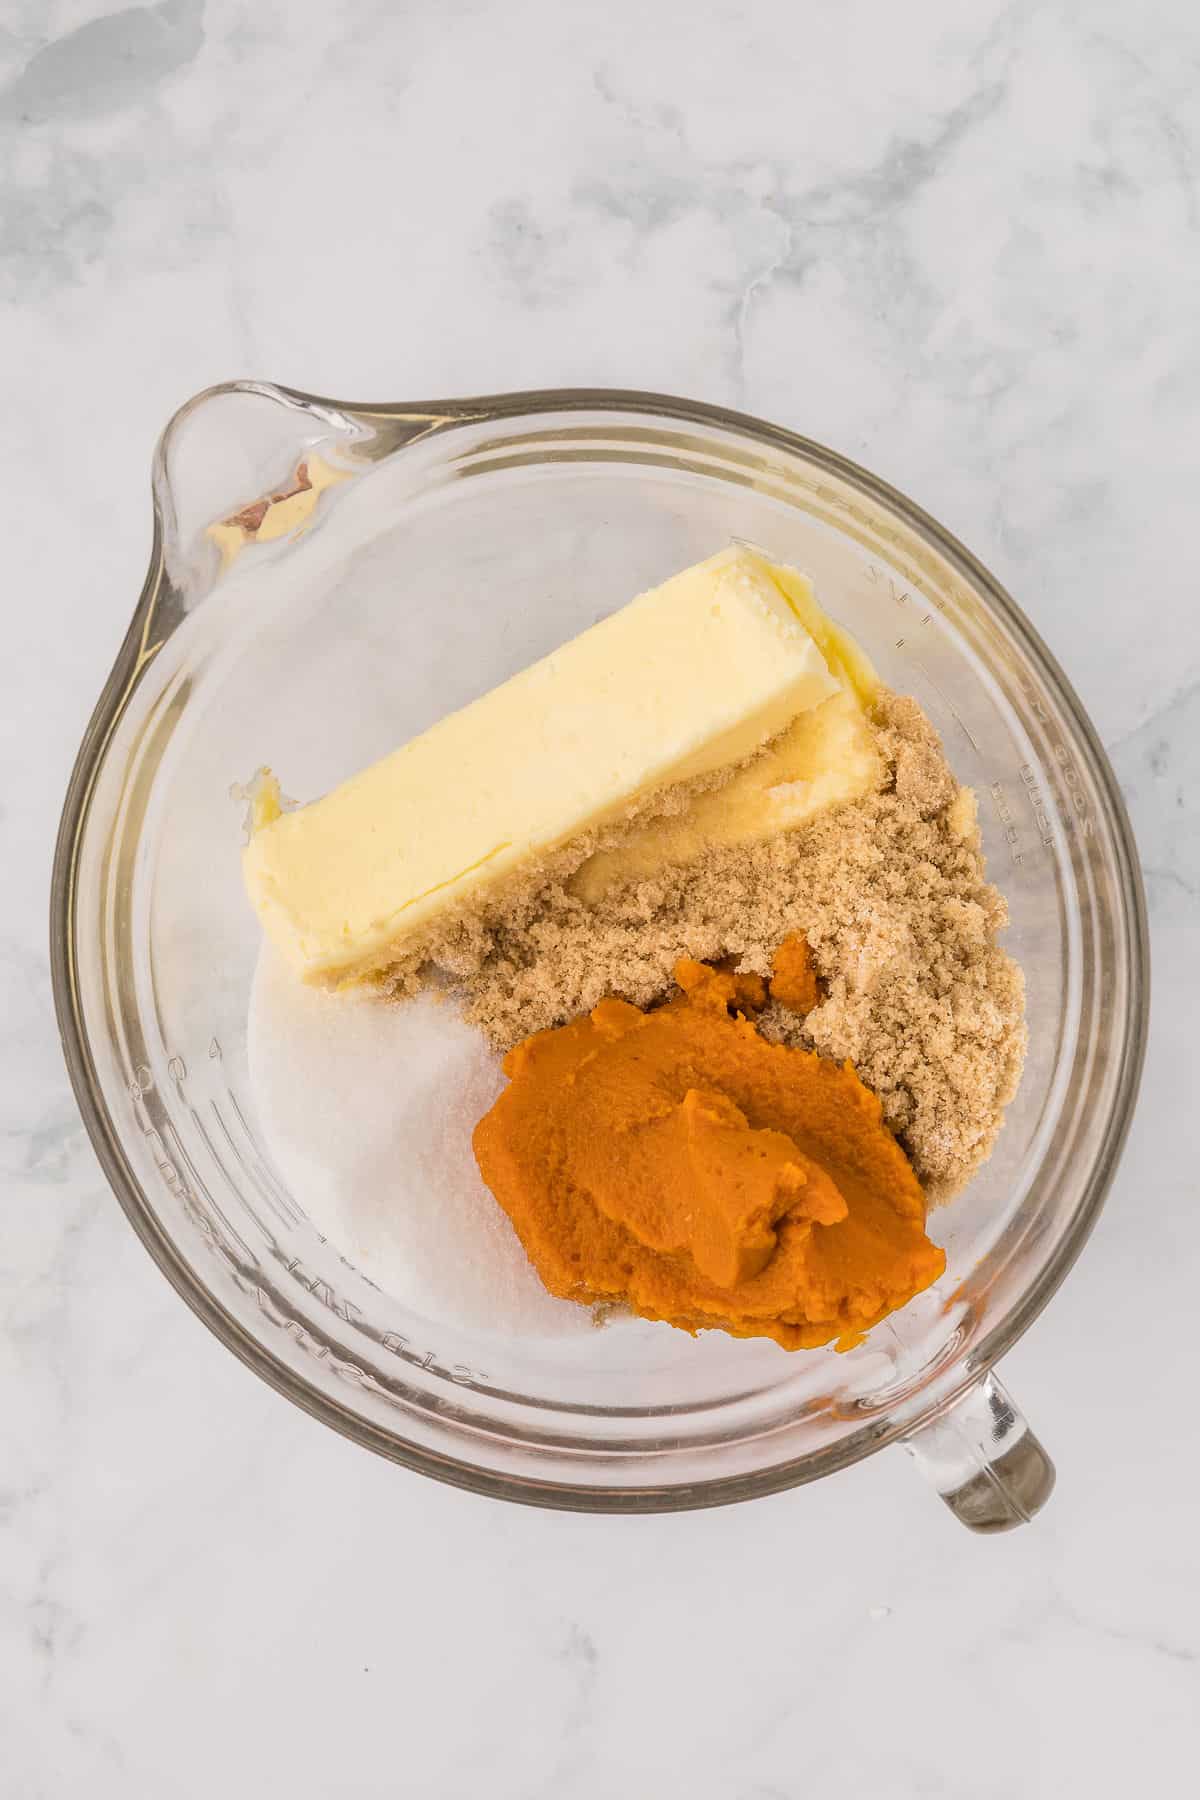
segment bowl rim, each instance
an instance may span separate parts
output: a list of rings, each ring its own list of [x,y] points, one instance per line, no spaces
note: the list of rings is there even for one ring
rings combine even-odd
[[[705,1508],[783,1491],[849,1467],[889,1443],[912,1436],[974,1386],[1029,1329],[1070,1271],[1092,1231],[1118,1166],[1138,1096],[1148,1034],[1150,957],[1146,904],[1135,840],[1121,791],[1095,728],[1058,662],[1007,590],[957,538],[900,490],[821,443],[746,413],[676,396],[623,388],[557,388],[522,390],[450,400],[381,403],[340,401],[260,380],[231,380],[200,391],[176,410],[161,433],[153,458],[151,549],[147,571],[131,620],[83,736],[67,786],[55,845],[49,909],[50,959],[57,1026],[75,1099],[104,1174],[134,1231],[178,1294],[225,1346],[275,1390],[341,1435],[421,1474],[485,1496],[556,1509],[600,1513],[644,1513]],[[504,1475],[405,1441],[347,1410],[291,1369],[232,1317],[195,1278],[148,1206],[101,1091],[86,1033],[76,973],[77,880],[80,849],[105,752],[143,670],[171,628],[154,641],[156,613],[169,584],[165,556],[168,452],[184,419],[209,400],[237,394],[263,397],[319,417],[369,427],[390,420],[413,422],[416,437],[465,425],[557,412],[637,413],[677,424],[720,428],[765,447],[798,455],[898,515],[984,596],[1049,687],[1087,748],[1112,829],[1112,852],[1123,897],[1129,997],[1114,1106],[1074,1216],[1053,1258],[1009,1313],[983,1338],[956,1379],[933,1384],[923,1405],[900,1419],[869,1421],[826,1449],[749,1474],[706,1478],[681,1486],[578,1487],[535,1476]]]

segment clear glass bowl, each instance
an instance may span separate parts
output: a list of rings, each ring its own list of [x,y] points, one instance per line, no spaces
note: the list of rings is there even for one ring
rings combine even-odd
[[[590,1510],[658,1510],[730,1502],[824,1476],[893,1441],[904,1441],[960,1518],[985,1531],[1026,1519],[1050,1492],[1052,1465],[991,1371],[1061,1282],[1099,1210],[1134,1106],[1148,1011],[1144,906],[1131,831],[1108,762],[1070,686],[1019,610],[974,558],[911,502],[831,452],[757,420],[639,392],[560,391],[421,405],[342,405],[262,384],[237,383],[197,396],[168,425],[153,464],[154,546],[145,588],[79,755],[64,808],[51,904],[56,999],[70,1073],[95,1149],[130,1220],[171,1282],[229,1347],[283,1393],[354,1440],[431,1475],[504,1498]],[[246,1074],[246,1005],[260,936],[240,881],[241,818],[229,790],[269,759],[293,794],[310,797],[731,536],[752,540],[813,575],[824,602],[863,642],[890,686],[916,695],[942,732],[957,774],[977,789],[990,872],[1010,900],[1009,946],[1027,974],[1031,1047],[1023,1084],[988,1167],[930,1226],[949,1253],[946,1278],[852,1352],[781,1353],[774,1345],[657,1329],[627,1354],[446,1329],[407,1312],[318,1236],[263,1143]]]

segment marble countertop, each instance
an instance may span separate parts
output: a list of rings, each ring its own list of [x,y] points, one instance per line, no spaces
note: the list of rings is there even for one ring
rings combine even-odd
[[[0,39],[0,288],[7,549],[0,670],[0,1159],[5,1225],[0,1277],[0,1738],[5,1800],[192,1800],[212,1793],[580,1800],[686,1792],[696,1800],[773,1800],[843,1784],[871,1796],[1046,1797],[1177,1785],[1200,1751],[1200,1455],[1191,1414],[1200,1241],[1194,1175],[1200,1152],[1192,1028],[1200,1008],[1200,621],[1188,559],[1200,407],[1200,24],[1188,0],[801,5],[342,0],[9,0]],[[1060,1467],[1057,1495],[1031,1528],[985,1542],[958,1528],[895,1451],[816,1487],[729,1511],[623,1521],[537,1513],[441,1489],[342,1442],[254,1380],[170,1292],[111,1199],[77,1115],[53,1027],[46,935],[49,864],[58,808],[77,743],[139,588],[148,544],[147,466],[157,429],[189,392],[242,373],[338,395],[411,397],[568,382],[645,386],[742,406],[823,440],[890,478],[953,528],[1014,591],[1075,680],[1125,785],[1145,866],[1159,981],[1142,1103],[1109,1205],[1078,1268],[1004,1370]]]

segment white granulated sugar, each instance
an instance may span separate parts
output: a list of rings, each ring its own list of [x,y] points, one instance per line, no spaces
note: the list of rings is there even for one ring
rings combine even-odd
[[[549,1296],[526,1257],[510,1223],[480,1178],[471,1147],[471,1131],[505,1085],[498,1059],[478,1032],[464,1023],[453,1003],[428,993],[398,1004],[354,995],[333,995],[304,985],[267,946],[259,957],[248,1019],[248,1056],[256,1109],[270,1154],[293,1195],[319,1233],[384,1291],[429,1321],[460,1329],[501,1331],[535,1337],[595,1334],[589,1310]]]

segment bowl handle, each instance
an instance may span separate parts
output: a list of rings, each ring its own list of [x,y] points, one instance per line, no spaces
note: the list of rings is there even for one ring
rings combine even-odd
[[[952,1512],[967,1528],[980,1533],[1002,1532],[1029,1522],[1047,1501],[1055,1484],[1055,1465],[995,1374],[990,1373],[904,1440],[907,1451]]]

